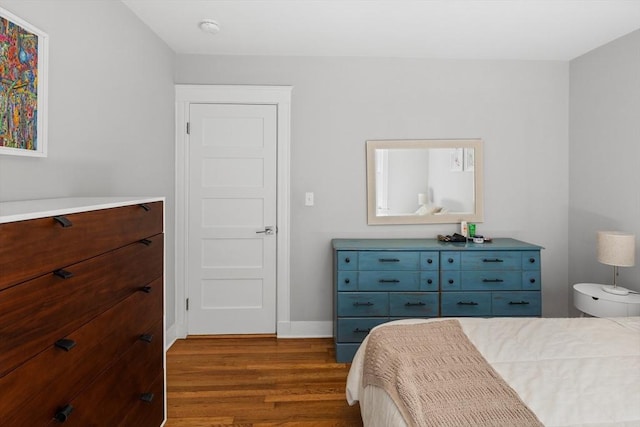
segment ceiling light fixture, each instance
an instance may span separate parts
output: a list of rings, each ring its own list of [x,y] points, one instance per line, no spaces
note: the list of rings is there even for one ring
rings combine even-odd
[[[211,34],[217,34],[220,30],[220,25],[215,21],[211,19],[203,19],[199,24],[199,28],[204,32]]]

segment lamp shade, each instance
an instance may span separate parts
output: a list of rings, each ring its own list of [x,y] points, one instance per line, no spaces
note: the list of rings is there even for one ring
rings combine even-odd
[[[597,257],[598,261],[604,264],[616,266],[622,266],[627,267],[635,265],[635,235],[614,231],[599,231],[597,235]]]

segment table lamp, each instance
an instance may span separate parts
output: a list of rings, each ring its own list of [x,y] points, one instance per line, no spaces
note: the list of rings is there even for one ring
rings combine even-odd
[[[613,285],[604,285],[601,290],[618,295],[626,295],[630,292],[622,287],[617,286],[618,267],[627,267],[635,265],[635,235],[614,231],[599,231],[597,235],[597,257],[599,262],[608,265],[612,265],[614,269]]]

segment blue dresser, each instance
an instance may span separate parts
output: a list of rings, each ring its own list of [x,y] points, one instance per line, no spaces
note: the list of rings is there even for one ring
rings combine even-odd
[[[502,237],[489,243],[445,243],[432,239],[336,239],[332,241],[334,252],[334,336],[337,362],[350,362],[363,339],[374,326],[392,320],[406,318],[478,316],[486,317],[503,316],[541,316],[541,299],[540,246]]]

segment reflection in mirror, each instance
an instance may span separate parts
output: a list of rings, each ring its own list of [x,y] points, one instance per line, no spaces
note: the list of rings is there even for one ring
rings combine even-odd
[[[368,209],[369,224],[409,224],[432,223],[455,223],[463,220],[481,222],[482,218],[482,147],[481,140],[407,140],[403,141],[367,141]]]

